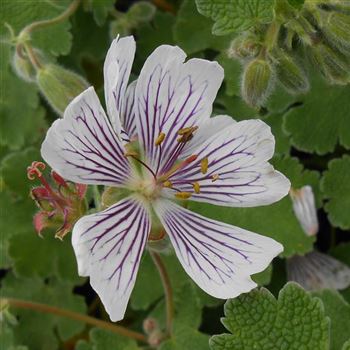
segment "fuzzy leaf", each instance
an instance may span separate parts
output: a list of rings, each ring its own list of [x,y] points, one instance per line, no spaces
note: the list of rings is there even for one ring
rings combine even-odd
[[[350,229],[350,184],[349,180],[350,166],[350,156],[345,155],[341,158],[335,159],[329,162],[328,169],[324,174],[322,179],[321,186],[324,199],[329,200],[325,205],[325,210],[327,211],[329,219],[333,225],[345,229]]]
[[[255,25],[263,23],[269,23],[272,19],[274,1],[270,0],[196,0],[198,11],[205,16],[210,17],[216,22],[214,25],[212,30],[214,35],[222,35],[234,32],[241,32],[247,30]]]
[[[319,299],[314,298],[295,283],[289,283],[280,291],[278,301],[266,288],[256,289],[235,299],[228,300],[225,305],[225,317],[222,321],[224,325],[232,334],[217,335],[211,338],[210,345],[213,350],[249,350],[256,349],[263,350],[282,349],[327,350],[329,339],[329,320],[324,314],[322,303]]]

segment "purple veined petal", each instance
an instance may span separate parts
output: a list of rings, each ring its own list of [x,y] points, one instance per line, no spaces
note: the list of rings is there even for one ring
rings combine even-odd
[[[186,57],[185,53],[177,47],[162,45],[151,54],[145,63],[138,80],[135,93],[136,103],[135,108],[137,132],[139,139],[148,159],[149,164],[156,172],[162,168],[173,155],[174,151],[179,146],[177,132],[182,128],[197,125],[209,118],[212,110],[212,104],[223,79],[223,70],[217,62],[211,62],[200,59],[192,59],[183,64]],[[165,133],[165,138],[160,148],[154,144],[160,133]]]
[[[284,175],[275,170],[268,162],[274,151],[274,139],[269,126],[259,120],[249,120],[235,123],[216,134],[197,148],[194,153],[198,156],[196,160],[172,175],[169,179],[172,183],[174,189],[166,189],[164,193],[173,198],[175,190],[192,193],[191,200],[210,203],[218,205],[238,207],[248,207],[272,204],[288,194],[290,187],[290,182]],[[208,169],[204,175],[201,171],[201,160],[208,158]],[[200,193],[195,193],[192,186],[196,181],[200,186]]]
[[[264,270],[275,256],[283,251],[282,245],[270,238],[259,235],[240,228],[206,218],[181,207],[163,198],[155,204],[155,209],[171,241],[177,256],[188,275],[206,292],[214,297],[226,299],[235,297],[254,288],[256,284],[251,280],[250,275]]]
[[[118,135],[121,135],[121,139],[126,137],[123,134],[123,128],[125,131],[125,127],[120,120],[124,119],[121,115],[123,108],[125,95],[135,53],[136,45],[133,36],[121,38],[117,37],[112,43],[107,53],[104,65],[104,87],[107,110],[110,119],[114,128]]]
[[[195,133],[193,139],[187,143],[179,155],[182,159],[186,158],[194,154],[197,149],[214,135],[222,131],[236,123],[236,122],[232,117],[225,115],[217,115],[204,121],[203,122]]]
[[[123,318],[131,292],[134,286],[140,262],[150,230],[150,223],[146,208],[136,199],[129,197],[101,212],[86,216],[80,219],[74,227],[72,235],[72,243],[78,263],[78,271],[80,276],[89,276],[91,285],[99,296],[112,321],[117,321]]]
[[[126,91],[124,100],[122,108],[121,119],[122,124],[125,131],[130,141],[131,140],[136,139],[137,135],[136,126],[134,106],[135,106],[135,92],[137,80],[130,83]]]
[[[315,202],[315,199],[312,188],[311,186],[305,186],[300,189],[290,189],[290,196],[292,200],[293,208],[294,213],[298,220],[306,235],[313,236],[317,234],[319,227]]]
[[[312,291],[323,289],[334,289],[341,290],[350,286],[350,267],[330,256],[316,251],[308,253],[304,256],[294,256],[287,260],[287,272],[288,280],[294,281],[300,284],[304,289]]]
[[[68,106],[65,111],[63,119],[56,120],[48,131],[41,148],[41,154],[44,160],[58,173],[64,178],[77,183],[90,184],[100,184],[119,187],[123,185],[130,178],[131,170],[128,161],[125,157],[123,146],[114,131],[102,107],[93,87],[90,87],[74,99]]]

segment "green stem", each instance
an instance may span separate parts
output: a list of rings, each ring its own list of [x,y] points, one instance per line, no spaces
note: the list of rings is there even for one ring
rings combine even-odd
[[[265,46],[268,52],[269,51],[276,45],[278,38],[281,26],[280,23],[275,20],[269,26],[265,35]]]
[[[73,0],[68,8],[62,13],[56,17],[51,19],[34,22],[25,27],[21,32],[19,36],[29,34],[33,31],[38,29],[59,23],[70,17],[77,9],[80,3],[80,0]]]
[[[173,293],[172,291],[170,279],[165,266],[159,254],[153,251],[150,251],[150,254],[153,260],[153,261],[157,268],[162,282],[165,294],[166,304],[167,319],[166,323],[166,327],[168,335],[172,335],[172,326],[174,314]]]
[[[59,316],[69,318],[78,321],[107,330],[117,334],[137,340],[142,342],[147,343],[147,339],[143,334],[133,331],[121,326],[115,325],[111,323],[100,320],[93,317],[71,311],[48,305],[34,302],[11,298],[7,298],[3,299],[0,299],[0,304],[2,305],[7,304],[11,306],[23,309],[27,309],[45,313],[53,314]]]
[[[93,195],[95,207],[97,211],[100,211],[102,209],[101,202],[101,195],[99,190],[98,185],[93,185]]]

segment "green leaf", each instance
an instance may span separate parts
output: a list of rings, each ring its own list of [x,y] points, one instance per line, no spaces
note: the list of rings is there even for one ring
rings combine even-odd
[[[62,241],[57,239],[52,235],[47,234],[42,240],[38,235],[34,231],[29,231],[11,237],[9,243],[9,252],[10,256],[13,261],[14,270],[17,275],[25,277],[55,277],[60,280],[76,284],[83,283],[84,278],[78,277],[75,256],[70,241],[69,237]]]
[[[156,47],[163,44],[167,44],[171,45],[175,43],[172,34],[172,28],[174,24],[175,20],[175,16],[168,13],[157,11],[152,22],[141,25],[137,28],[136,32],[138,36],[137,49],[137,54],[135,58],[135,63],[136,67],[141,68],[143,65],[144,61]]]
[[[115,2],[115,0],[89,0],[89,4],[93,13],[93,15],[94,19],[99,26],[102,26],[105,22],[107,18],[108,14],[109,11],[112,10]]]
[[[318,154],[323,154],[334,151],[335,147],[338,142],[346,148],[350,148],[350,119],[348,118],[349,104],[350,86],[344,86],[328,85],[322,78],[318,77],[311,80],[311,91],[300,100],[304,103],[298,107],[292,109],[287,112],[284,117],[284,126],[287,133],[291,135],[291,142],[297,149],[308,152],[315,152]]]
[[[213,350],[229,349],[234,350],[248,350],[257,349],[261,350],[280,349],[328,350],[329,334],[329,319],[325,316],[322,303],[318,298],[314,298],[295,283],[289,283],[280,291],[278,300],[265,288],[256,289],[235,299],[228,300],[225,305],[225,317],[222,321],[224,325],[232,334],[217,335],[211,338],[210,345]]]
[[[284,132],[283,125],[283,117],[282,113],[278,113],[276,112],[271,114],[261,119],[265,122],[271,127],[272,134],[274,135],[276,144],[275,145],[275,155],[285,155],[289,154],[290,148],[290,143],[288,135]]]
[[[28,228],[32,227],[32,218],[35,210],[35,206],[32,200],[13,198],[13,196],[6,191],[2,191],[0,194],[0,205],[1,209],[0,214],[0,230],[1,234],[0,257],[0,267],[5,268],[11,266],[11,259],[8,252],[10,238],[19,233],[28,231]],[[34,228],[32,233],[34,235]]]
[[[159,350],[209,350],[208,340],[209,342],[209,336],[199,332],[191,328],[187,327],[182,327],[175,331],[171,339],[164,342],[160,345]]]
[[[220,65],[224,68],[225,79],[226,89],[226,94],[229,96],[239,95],[240,93],[241,76],[242,70],[241,64],[238,60],[230,58],[225,53],[221,53],[216,59]]]
[[[84,329],[85,324],[50,314],[43,313],[31,310],[27,310],[18,308],[11,308],[11,312],[15,315],[20,318],[20,322],[13,329],[16,341],[27,346],[31,349],[46,350],[53,350],[58,348],[58,340],[56,334],[57,332],[60,339],[67,340]],[[85,302],[83,297],[72,294],[72,285],[68,283],[55,280],[48,280],[44,283],[41,279],[18,279],[9,272],[2,281],[2,297],[15,298],[51,305],[66,309],[72,311],[82,313],[86,312]]]
[[[108,350],[106,349],[115,350],[135,350],[139,349],[135,340],[121,336],[111,332],[100,329],[94,328],[89,333],[90,342],[83,341],[79,341],[75,349],[76,350]]]
[[[231,37],[229,36],[221,38],[218,38],[211,33],[211,27],[212,23],[211,20],[200,15],[197,11],[195,3],[193,0],[184,0],[182,3],[176,17],[176,21],[174,27],[174,37],[177,44],[189,54],[209,48],[220,50],[226,49],[228,47]]]
[[[9,154],[3,159],[1,163],[0,170],[5,186],[10,190],[14,192],[21,197],[24,198],[28,197],[30,189],[33,187],[33,182],[27,178],[27,167],[31,165],[32,162],[41,159],[40,152],[35,148],[31,147],[23,151],[17,152],[13,152]]]
[[[2,323],[0,329],[0,338],[2,349],[11,350],[27,350],[29,349],[25,346],[18,345],[16,340],[15,337],[13,330],[5,324]]]
[[[221,221],[267,236],[271,237],[279,242],[284,246],[283,257],[289,257],[295,254],[302,255],[312,250],[315,237],[306,236],[293,212],[291,199],[287,196],[280,201],[271,205],[252,208],[232,208],[217,206],[201,203],[189,202],[190,209],[215,220]],[[285,174],[291,181],[292,187],[299,188],[307,184],[312,186],[319,203],[318,186],[319,173],[315,171],[303,170],[303,168],[296,158],[290,158],[286,157],[273,159],[275,168]]]
[[[213,27],[212,32],[216,35],[223,35],[234,32],[241,32],[249,29],[258,24],[263,24],[271,22],[273,14],[272,9],[273,11],[274,0],[196,0],[198,11],[203,15],[211,18],[216,22]]]
[[[323,290],[312,294],[321,299],[323,303],[325,311],[325,315],[329,317],[331,321],[330,324],[330,350],[336,350],[341,349],[342,345],[349,339],[350,319],[350,306],[338,292],[334,290]]]
[[[66,0],[62,6],[58,6],[51,2],[47,1],[41,2],[37,6],[33,6],[33,2],[29,1],[14,0],[12,1],[2,1],[1,8],[2,15],[1,20],[2,23],[6,22],[12,27],[16,34],[27,25],[35,21],[51,19],[61,14],[69,4]],[[65,21],[38,29],[34,32],[33,30],[32,41],[33,46],[43,50],[43,51],[55,56],[68,54],[71,47],[72,37],[69,31],[70,27],[69,21],[65,19]],[[0,35],[4,35],[7,30],[2,24],[0,27]]]
[[[349,214],[350,210],[350,184],[349,180],[350,168],[350,156],[344,154],[343,158],[335,159],[329,162],[328,169],[324,174],[321,183],[321,187],[324,199],[329,200],[325,205],[325,210],[327,211],[329,219],[333,225],[345,229],[350,229],[350,218]]]
[[[9,67],[7,66],[0,71],[1,75],[1,84],[7,88],[2,90],[0,101],[0,144],[5,145],[12,149],[18,149],[24,145],[29,145],[43,137],[44,130],[46,126],[44,119],[44,109],[39,104],[39,99],[36,86],[25,82],[10,72]]]

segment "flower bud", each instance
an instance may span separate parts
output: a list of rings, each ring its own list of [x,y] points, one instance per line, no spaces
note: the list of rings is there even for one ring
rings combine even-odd
[[[36,79],[41,92],[51,106],[58,114],[62,115],[68,104],[78,95],[88,87],[88,84],[82,77],[75,73],[59,66],[55,64],[48,64],[38,71]]]
[[[293,208],[295,215],[304,231],[307,236],[313,236],[317,234],[319,227],[316,208],[314,194],[311,186],[305,186],[298,190],[292,189],[290,191],[290,196],[292,200]]]
[[[323,43],[321,43],[311,48],[309,53],[313,65],[319,69],[321,73],[329,82],[333,84],[346,85],[350,80],[350,63],[347,57],[337,50],[330,47]]]
[[[153,318],[149,317],[150,318],[146,318],[143,322],[143,329],[146,334],[150,334],[156,330],[160,329],[159,328],[159,326],[157,320]]]
[[[35,69],[27,56],[26,52],[22,49],[20,53],[16,48],[12,61],[12,65],[14,69],[16,74],[22,79],[25,81],[30,82],[34,82],[36,78],[36,69]],[[40,50],[34,49],[34,54],[40,59],[40,63],[44,61],[43,55]]]
[[[274,84],[274,73],[272,68],[270,64],[266,60],[258,58],[253,60],[246,65],[244,69],[242,81],[241,92],[243,99],[250,105],[254,107],[261,106],[269,95],[271,91]]]
[[[155,15],[156,9],[154,5],[146,1],[139,1],[131,6],[128,12],[127,11],[127,16],[131,21],[139,23],[143,22],[147,22],[151,20],[154,16]]]
[[[322,25],[322,30],[329,41],[340,50],[346,53],[350,53],[350,16],[342,13],[334,12],[326,13],[323,18]],[[325,13],[324,11],[321,12]]]
[[[235,38],[231,43],[230,47],[227,52],[227,55],[231,58],[243,59],[256,57],[261,49],[261,45],[257,36],[250,32],[246,32],[241,35]]]
[[[274,49],[269,55],[269,57],[275,65],[277,77],[280,82],[287,91],[293,94],[302,93],[308,91],[309,87],[309,82],[307,76],[303,70],[295,61],[293,57],[286,52],[279,49]]]

